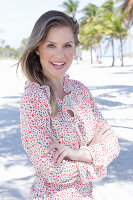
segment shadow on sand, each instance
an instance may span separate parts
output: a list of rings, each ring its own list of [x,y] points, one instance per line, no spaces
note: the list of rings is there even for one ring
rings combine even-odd
[[[21,140],[20,129],[20,119],[19,121],[20,116],[19,107],[18,108],[19,100],[19,96],[14,96],[10,97],[2,97],[6,99],[10,98],[8,99],[14,99],[14,104],[15,102],[16,106],[3,105],[0,109],[0,160],[3,160],[2,166],[7,173],[9,173],[8,171],[14,167],[19,165],[24,167],[28,167],[32,166],[32,165],[24,150],[22,146]],[[5,197],[9,200],[17,199],[20,200],[24,200],[26,195],[21,193],[23,192],[19,190],[18,184],[23,181],[26,185],[27,180],[29,183],[32,178],[32,176],[23,177],[23,171],[21,175],[21,173],[20,169],[17,170],[17,167],[16,168],[16,175],[15,173],[13,169],[13,177],[15,177],[11,179],[9,176],[9,180],[5,179],[3,183],[3,184],[0,185],[0,200],[5,199]],[[20,171],[20,176],[17,175],[18,171]],[[8,175],[10,176],[11,175],[12,177],[12,174]]]
[[[117,158],[109,165],[108,170],[108,174],[106,178],[96,184],[100,184],[98,185],[104,184],[108,182],[123,181],[128,181],[133,182],[133,161],[132,157],[133,153],[133,142],[122,138],[119,139],[120,149],[121,149],[118,158]],[[131,95],[129,94],[132,94],[133,88],[133,86],[121,85],[107,85],[109,86],[89,87],[89,88],[92,92],[96,90],[101,90],[101,94],[97,95],[95,98],[101,110],[111,110],[116,109],[114,110],[129,108],[133,108],[133,104],[126,104],[121,101],[121,102],[116,101],[115,98],[123,96],[127,97]],[[121,125],[113,125],[112,127],[115,129],[119,128],[123,128],[128,131],[128,130],[133,131],[133,126],[131,127],[125,124]]]
[[[116,182],[121,181],[126,182],[133,182],[133,161],[132,157],[133,153],[133,142],[131,142],[127,140],[123,139],[119,139],[120,148],[121,148],[119,156],[109,165],[108,170],[108,174],[104,179],[99,182],[96,183],[99,185],[101,185],[112,182]]]
[[[92,92],[96,90],[96,91],[100,91],[101,89],[101,94],[97,95],[95,98],[97,102],[102,110],[115,109],[119,109],[120,107],[120,109],[133,107],[133,104],[130,104],[124,103],[121,101],[116,101],[115,98],[117,97],[126,96],[126,97],[130,96],[131,93],[132,95],[133,87],[133,86],[121,85],[108,85],[106,86],[88,87]],[[112,99],[114,100],[109,100]],[[121,99],[122,101],[122,98]]]

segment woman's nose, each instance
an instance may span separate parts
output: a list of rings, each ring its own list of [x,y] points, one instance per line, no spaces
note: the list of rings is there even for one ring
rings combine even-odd
[[[61,57],[61,58],[65,56],[64,53],[64,52],[63,48],[60,48],[56,49],[56,55],[57,57]]]

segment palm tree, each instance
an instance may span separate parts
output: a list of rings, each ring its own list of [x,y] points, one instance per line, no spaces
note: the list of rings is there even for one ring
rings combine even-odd
[[[114,37],[115,39],[117,35],[118,35],[116,27],[116,20],[117,12],[115,8],[114,1],[112,0],[108,0],[104,3],[103,3],[100,9],[100,11],[102,19],[104,26],[105,35],[104,39],[109,41],[107,46],[108,48],[110,43],[112,47],[112,66],[114,66],[115,59],[114,42]]]
[[[123,16],[122,20],[125,26],[129,33],[131,32],[131,27],[133,24],[133,0],[117,0],[118,2],[122,2],[122,3],[118,8],[120,11],[122,16]]]
[[[112,58],[113,58],[112,62],[112,66],[114,66],[114,61],[115,57],[114,52],[114,38],[119,39],[120,41],[121,60],[121,66],[123,66],[123,40],[127,38],[128,36],[126,27],[124,25],[123,20],[123,16],[120,10],[116,9],[114,5],[114,1],[113,0],[109,0],[103,4],[102,7],[103,11],[105,9],[104,13],[104,17],[103,18],[105,21],[105,26],[106,32],[105,30],[105,35],[109,36],[109,39],[111,43],[112,47]]]
[[[116,9],[115,4],[113,0],[108,0],[100,7],[98,7],[93,4],[89,4],[82,10],[84,13],[84,17],[81,18],[80,29],[80,40],[84,48],[84,49],[88,50],[90,48],[92,53],[92,46],[95,50],[103,39],[107,38],[109,42],[108,43],[108,47],[111,42],[112,50],[112,66],[114,66],[115,57],[114,44],[115,40],[113,39],[118,39],[120,40],[121,60],[121,64],[123,67],[123,40],[128,36],[127,31],[122,20],[123,16],[121,12],[120,12]],[[92,54],[91,57],[92,59]]]
[[[124,20],[126,20],[126,27],[129,28],[133,23],[133,0],[122,0],[123,3],[122,4],[120,7],[120,8],[123,14],[123,11],[125,13],[124,16]]]
[[[82,22],[86,19],[89,19],[90,21],[94,21],[95,16],[97,19],[98,8],[95,4],[89,3],[88,4],[88,5],[81,10],[83,12],[84,16],[84,17],[81,18]]]
[[[99,48],[99,44],[102,39],[104,34],[102,25],[101,25],[97,23],[91,22],[90,24],[89,22],[85,24],[82,26],[81,24],[80,29],[80,38],[79,36],[80,41],[83,46],[83,48],[87,50],[90,49],[91,57],[91,64],[93,64],[93,57],[92,52],[94,48],[95,52],[98,46]]]
[[[61,6],[65,8],[65,11],[63,12],[70,14],[72,14],[73,19],[75,19],[76,14],[78,6],[79,6],[79,1],[77,0],[66,0],[66,2],[65,0]]]
[[[123,23],[122,22],[122,16],[120,15],[114,15],[109,19],[111,20],[107,21],[107,25],[105,25],[106,27],[105,35],[108,36],[109,36],[109,41],[111,42],[112,48],[112,58],[113,58],[112,62],[112,66],[114,66],[114,61],[115,57],[114,52],[114,38],[118,39],[120,40],[120,44],[121,58],[121,66],[123,66],[123,40],[127,38],[129,36],[127,32],[127,30]]]
[[[80,39],[81,43],[86,50],[90,49],[91,55],[91,64],[93,64],[92,53],[93,48],[96,52],[98,45],[102,39],[104,34],[102,24],[100,20],[99,13],[99,9],[96,5],[89,3],[86,7],[82,9],[83,14],[84,12],[84,17],[81,18],[80,29]]]
[[[120,40],[120,44],[121,56],[121,66],[123,66],[124,65],[123,60],[123,40],[127,38],[129,35],[127,32],[127,31],[126,27],[122,24],[122,17],[123,16],[119,15],[117,16],[116,16],[115,20],[115,24],[116,38]]]

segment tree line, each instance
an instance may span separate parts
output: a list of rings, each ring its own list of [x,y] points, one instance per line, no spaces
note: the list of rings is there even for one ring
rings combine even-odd
[[[124,65],[123,60],[123,41],[130,37],[131,37],[130,30],[131,27],[133,23],[133,0],[108,0],[104,2],[101,6],[96,6],[95,4],[89,3],[81,10],[79,10],[79,5],[81,2],[77,0],[66,0],[61,5],[66,13],[70,14],[73,18],[76,18],[77,13],[82,13],[83,16],[79,19],[80,29],[79,37],[80,43],[82,46],[84,50],[90,50],[91,54],[91,63],[93,63],[93,59],[92,52],[98,48],[101,50],[102,43],[106,40],[108,43],[107,48],[111,43],[112,51],[112,66],[114,66],[115,57],[114,44],[118,39],[120,41],[121,63],[122,67]],[[23,39],[19,48],[17,49],[13,48],[8,45],[5,46],[3,40],[0,40],[0,56],[3,57],[9,57],[17,59],[21,56],[23,50],[28,41],[28,38],[24,38],[26,39]],[[102,57],[102,52],[100,54]]]
[[[80,2],[81,1],[73,0],[68,0],[64,1],[63,6],[65,8],[65,12],[71,14],[75,19],[76,13],[81,12],[83,13],[83,18],[79,19],[80,27],[80,37],[79,35],[80,42],[83,47],[83,49],[87,49],[86,50],[90,49],[91,55],[91,63],[93,63],[93,58],[92,53],[94,49],[95,53],[97,48],[99,48],[100,52],[102,50],[101,46],[104,41],[106,40],[107,45],[107,49],[111,43],[112,49],[112,66],[114,66],[115,57],[114,44],[116,40],[120,40],[120,45],[119,50],[121,53],[121,66],[123,66],[124,65],[123,60],[123,42],[128,38],[132,37],[130,33],[130,29],[133,23],[133,0],[108,0],[106,1],[99,7],[94,4],[90,3],[80,11],[78,10]],[[102,57],[102,52],[100,54]]]
[[[0,57],[2,58],[6,58],[19,59],[28,41],[28,38],[26,38],[22,40],[21,43],[20,47],[16,49],[17,48],[14,48],[9,45],[5,45],[5,41],[1,39],[0,40]]]

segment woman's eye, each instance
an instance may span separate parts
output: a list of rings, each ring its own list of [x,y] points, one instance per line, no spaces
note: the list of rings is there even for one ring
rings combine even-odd
[[[53,44],[49,44],[48,47],[50,48],[54,48],[54,45]]]
[[[73,46],[71,44],[67,44],[66,43],[65,47],[69,48]]]

